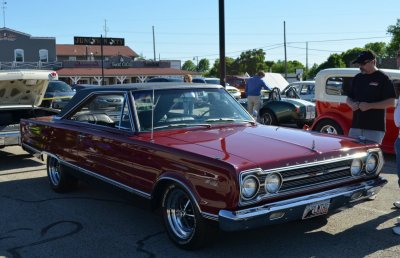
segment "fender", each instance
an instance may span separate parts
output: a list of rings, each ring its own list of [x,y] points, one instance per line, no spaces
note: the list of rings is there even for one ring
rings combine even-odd
[[[314,121],[311,127],[310,128],[311,130],[315,130],[316,125],[322,120],[327,119],[333,120],[334,121],[342,128],[344,135],[348,135],[348,134],[350,127],[349,123],[339,114],[332,112],[328,112],[318,116]]]

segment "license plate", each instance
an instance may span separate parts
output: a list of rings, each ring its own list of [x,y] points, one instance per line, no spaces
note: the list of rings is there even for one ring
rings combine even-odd
[[[315,202],[317,203],[312,203],[306,206],[303,214],[302,219],[306,219],[322,215],[327,214],[329,209],[330,204],[330,200],[323,200],[325,201]]]

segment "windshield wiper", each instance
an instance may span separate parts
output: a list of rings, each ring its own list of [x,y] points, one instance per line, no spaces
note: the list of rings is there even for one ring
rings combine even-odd
[[[177,124],[171,124],[155,127],[153,128],[156,129],[170,128],[175,127],[186,127],[203,126],[209,128],[211,128],[211,125],[209,124],[192,124],[181,123]]]
[[[216,118],[214,119],[208,119],[204,121],[206,122],[233,122],[237,120],[230,118]]]

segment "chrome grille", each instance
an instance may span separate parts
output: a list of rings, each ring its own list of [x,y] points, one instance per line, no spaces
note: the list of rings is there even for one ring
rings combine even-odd
[[[304,187],[309,187],[313,185],[319,184],[336,180],[339,180],[351,177],[350,168],[352,160],[344,160],[337,162],[313,166],[305,167],[282,171],[280,173],[283,179],[283,183],[281,188],[280,193],[293,190]],[[260,177],[263,186],[267,174],[265,174]],[[260,191],[261,194],[265,193],[264,186]]]

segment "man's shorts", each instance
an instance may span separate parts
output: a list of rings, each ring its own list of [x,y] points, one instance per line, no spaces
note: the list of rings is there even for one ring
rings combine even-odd
[[[348,136],[355,138],[357,138],[363,140],[368,140],[381,144],[384,137],[385,132],[383,131],[370,130],[364,129],[354,128],[350,128]]]

